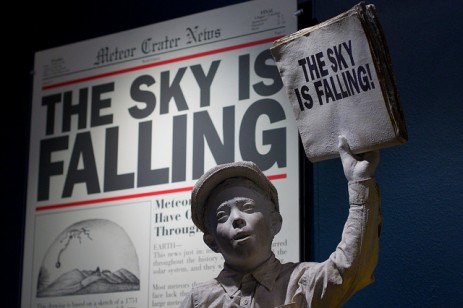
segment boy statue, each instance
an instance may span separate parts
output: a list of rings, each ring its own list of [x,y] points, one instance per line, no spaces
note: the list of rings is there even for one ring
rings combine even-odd
[[[216,278],[193,288],[190,293],[184,300],[181,307],[258,307],[262,308],[281,307],[340,307],[356,292],[373,282],[373,274],[378,258],[378,245],[381,220],[379,191],[373,175],[379,160],[378,151],[355,155],[351,153],[346,138],[339,136],[339,151],[348,186],[350,208],[348,217],[344,227],[341,240],[336,249],[325,262],[318,263],[314,262],[282,263],[276,258],[271,249],[273,238],[281,230],[282,218],[279,212],[278,194],[274,186],[254,163],[245,161],[219,165],[206,172],[196,183],[192,192],[192,217],[195,224],[203,233],[204,242],[215,252],[221,253],[225,261],[224,268]]]

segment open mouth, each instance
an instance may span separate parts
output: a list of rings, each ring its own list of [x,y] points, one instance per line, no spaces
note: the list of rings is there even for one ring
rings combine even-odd
[[[236,234],[233,238],[233,240],[243,240],[249,237],[251,234],[247,232],[240,232]]]

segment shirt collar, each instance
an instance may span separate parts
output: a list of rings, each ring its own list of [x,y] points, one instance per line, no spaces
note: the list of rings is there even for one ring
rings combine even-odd
[[[272,253],[271,257],[260,266],[251,273],[250,273],[256,280],[260,285],[264,286],[267,290],[271,291],[274,285],[276,279],[279,274],[280,270],[281,264],[279,260],[275,258],[274,254]],[[240,287],[241,281],[246,273],[241,273],[235,271],[225,264],[223,269],[220,273],[216,279],[221,285],[227,294],[232,297],[238,292]]]

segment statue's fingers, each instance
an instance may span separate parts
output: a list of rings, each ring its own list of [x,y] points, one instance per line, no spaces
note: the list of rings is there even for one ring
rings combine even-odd
[[[341,156],[341,158],[346,155],[351,156],[352,156],[352,154],[348,143],[346,138],[344,136],[340,135],[339,137],[338,135],[338,149]]]

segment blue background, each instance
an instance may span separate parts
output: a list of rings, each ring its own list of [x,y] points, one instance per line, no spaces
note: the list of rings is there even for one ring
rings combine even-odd
[[[376,6],[390,51],[409,134],[409,142],[404,146],[381,150],[381,160],[376,175],[381,188],[382,200],[383,225],[380,246],[380,257],[376,272],[376,282],[353,297],[346,307],[463,307],[463,292],[460,284],[463,277],[463,233],[462,229],[463,211],[463,133],[462,59],[463,37],[463,1],[425,1],[372,1]],[[313,256],[316,261],[325,259],[339,240],[339,236],[347,213],[343,205],[348,195],[341,193],[346,190],[340,162],[336,160],[314,164],[314,235]],[[357,1],[314,1],[314,15],[320,22],[355,5]]]
[[[463,293],[459,282],[463,277],[462,222],[463,218],[463,124],[462,64],[463,34],[463,1],[443,0],[439,1],[383,0],[367,2],[375,4],[388,42],[409,133],[409,141],[406,145],[382,150],[377,175],[382,194],[383,224],[379,262],[376,272],[376,282],[353,297],[346,307],[463,307]],[[15,1],[5,13],[14,17],[3,26],[4,75],[7,80],[3,90],[1,134],[2,148],[1,165],[3,212],[3,257],[6,270],[1,307],[19,307],[27,166],[33,55],[37,51],[162,21],[243,1],[196,0],[168,1],[93,1],[64,2],[58,5],[38,2],[27,4]],[[313,200],[308,209],[313,218],[309,239],[311,259],[318,261],[326,259],[338,243],[347,212],[347,188],[339,159],[313,164]],[[313,0],[313,14],[317,21],[322,21],[350,8],[359,1]]]

